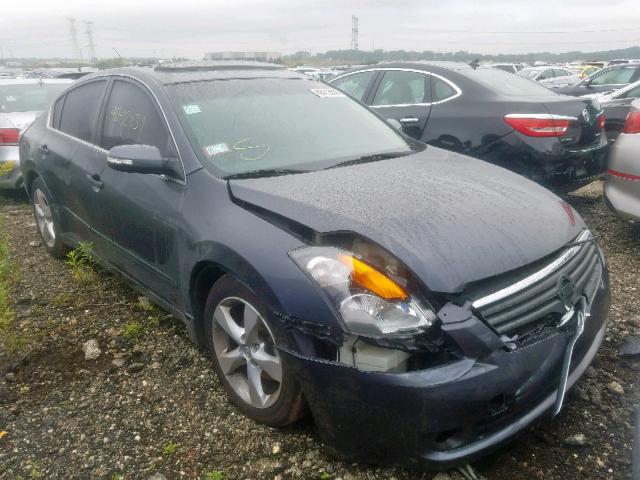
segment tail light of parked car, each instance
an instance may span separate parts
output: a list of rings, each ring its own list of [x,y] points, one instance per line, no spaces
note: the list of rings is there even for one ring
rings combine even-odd
[[[523,134],[532,137],[562,137],[567,131],[571,122],[575,118],[549,114],[509,114],[504,117],[505,122],[513,128]]]
[[[606,117],[604,113],[605,112],[603,112],[598,115],[597,120],[598,129],[600,130],[604,129],[606,121]]]
[[[18,145],[20,133],[20,130],[15,128],[0,128],[0,146],[11,146]]]
[[[628,134],[633,134],[640,133],[640,111],[634,111],[629,113],[624,124],[623,133]]]

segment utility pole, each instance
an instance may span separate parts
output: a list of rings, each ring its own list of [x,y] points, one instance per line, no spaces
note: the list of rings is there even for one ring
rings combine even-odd
[[[352,15],[352,30],[351,49],[357,51],[358,49],[358,18],[356,15]]]
[[[97,60],[95,43],[93,33],[93,21],[84,21],[86,29],[85,31],[87,38],[88,43],[87,46],[92,63],[95,63]]]
[[[69,22],[69,31],[71,40],[72,52],[72,58],[82,60],[82,52],[79,45],[78,39],[78,35],[76,27],[76,19],[71,17],[67,17],[67,21]]]

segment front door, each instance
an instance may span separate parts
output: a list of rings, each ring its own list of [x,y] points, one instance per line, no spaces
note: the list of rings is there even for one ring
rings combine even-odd
[[[95,174],[102,187],[95,195],[96,209],[99,213],[99,219],[95,224],[98,253],[109,260],[112,264],[163,299],[176,306],[181,307],[178,292],[178,273],[179,261],[176,243],[180,221],[179,209],[185,186],[184,178],[171,179],[160,175],[119,172],[107,166],[105,152],[102,159],[100,171]],[[99,127],[101,147],[106,151],[115,146],[130,144],[141,144],[157,146],[164,157],[177,157],[177,153],[165,121],[155,100],[143,86],[125,79],[115,79],[112,84]]]

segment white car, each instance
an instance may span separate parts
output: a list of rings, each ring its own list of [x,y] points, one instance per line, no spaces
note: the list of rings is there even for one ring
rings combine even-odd
[[[19,189],[22,185],[22,179],[19,164],[19,150],[18,145],[20,134],[56,97],[74,81],[69,79],[0,79],[0,189]]]
[[[579,75],[568,68],[550,65],[545,66],[529,67],[521,69],[516,74],[523,77],[537,82],[548,87],[559,87],[572,85],[580,81],[581,79]]]

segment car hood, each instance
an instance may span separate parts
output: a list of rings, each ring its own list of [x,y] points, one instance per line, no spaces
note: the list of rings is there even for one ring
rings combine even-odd
[[[309,173],[254,179],[233,180],[229,182],[232,197],[295,221],[321,233],[338,232],[354,232],[375,242],[396,256],[418,276],[431,291],[460,292],[465,284],[518,268],[551,254],[576,237],[584,225],[578,214],[552,193],[538,185],[505,169],[477,160],[429,146],[424,152],[404,157]]]

